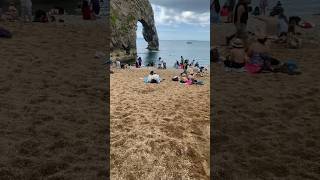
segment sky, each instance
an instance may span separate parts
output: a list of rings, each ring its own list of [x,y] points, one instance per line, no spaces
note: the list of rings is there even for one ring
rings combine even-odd
[[[210,0],[150,0],[155,16],[155,21],[158,33],[159,39],[162,40],[193,40],[210,41]],[[138,23],[138,29],[137,34],[138,38],[143,38],[142,33],[142,27],[141,23]]]

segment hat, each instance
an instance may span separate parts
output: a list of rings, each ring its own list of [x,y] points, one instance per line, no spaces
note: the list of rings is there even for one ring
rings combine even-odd
[[[278,1],[277,4],[279,6],[281,6],[282,5],[281,1]]]
[[[238,48],[242,48],[243,47],[243,43],[242,40],[237,38],[237,39],[234,40],[231,44],[233,47]]]

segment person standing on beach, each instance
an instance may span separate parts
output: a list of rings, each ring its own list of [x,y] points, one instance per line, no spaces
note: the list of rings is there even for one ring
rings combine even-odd
[[[140,56],[138,59],[138,64],[140,68],[142,65],[142,58]]]
[[[260,0],[259,7],[260,5],[260,13],[261,15],[265,15],[266,14],[266,10],[268,6],[268,0]]]
[[[100,12],[100,1],[98,0],[91,0],[90,4],[91,3],[92,10],[94,14],[94,16],[98,16]]]
[[[236,28],[236,33],[230,36],[228,36],[226,37],[226,41],[227,45],[229,45],[231,40],[235,37],[239,38],[243,41],[246,46],[247,44],[247,23],[249,15],[249,9],[248,4],[252,3],[251,2],[250,0],[239,0],[239,1],[235,8],[234,23],[234,24]]]
[[[211,12],[212,16],[211,19],[212,23],[220,23],[220,4],[219,0],[213,0],[213,2],[211,4],[210,9],[211,7]]]
[[[236,1],[237,0],[228,0],[227,2],[229,14],[228,15],[227,22],[230,23],[231,23],[233,19],[234,14],[233,10],[234,12],[234,8]]]
[[[21,16],[25,22],[31,22],[32,20],[32,4],[31,0],[20,0],[21,6]]]
[[[83,19],[86,20],[90,20],[91,18],[91,12],[88,1],[87,0],[83,0],[82,7],[82,11]]]

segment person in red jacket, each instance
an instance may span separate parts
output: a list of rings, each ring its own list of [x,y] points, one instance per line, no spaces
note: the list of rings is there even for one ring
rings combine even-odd
[[[89,4],[87,0],[84,0],[82,5],[82,9],[83,19],[86,20],[90,20],[91,18],[91,12]]]

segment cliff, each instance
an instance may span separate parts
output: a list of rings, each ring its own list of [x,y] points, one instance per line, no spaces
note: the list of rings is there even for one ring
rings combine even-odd
[[[112,61],[117,59],[122,61],[135,59],[136,55],[136,38],[137,23],[140,22],[143,26],[143,34],[144,38],[148,43],[148,49],[153,50],[158,50],[159,46],[157,31],[155,26],[153,10],[149,1],[150,0],[132,0],[128,1],[122,0],[110,0],[110,14],[111,36],[111,40],[110,45],[111,55]]]

